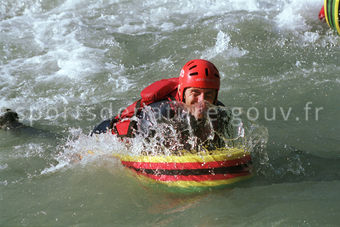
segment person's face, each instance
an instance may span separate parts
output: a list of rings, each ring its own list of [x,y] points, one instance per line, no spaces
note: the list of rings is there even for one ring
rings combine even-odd
[[[192,87],[186,89],[184,95],[185,102],[184,102],[189,108],[189,112],[197,119],[202,119],[209,105],[209,104],[213,104],[216,98],[217,93],[217,89],[203,88],[198,88]]]

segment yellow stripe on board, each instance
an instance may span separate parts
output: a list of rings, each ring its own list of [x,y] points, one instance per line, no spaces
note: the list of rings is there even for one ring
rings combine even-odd
[[[328,0],[324,0],[324,10],[326,21],[329,26],[330,27],[331,27],[330,23],[328,19],[328,5],[327,4]]]
[[[336,29],[339,35],[340,35],[340,27],[339,22],[340,24],[339,19],[339,2],[340,0],[336,0],[335,7],[334,12],[335,10],[335,23]]]
[[[252,177],[252,175],[242,176],[232,178],[223,180],[219,180],[199,181],[158,181],[147,177],[142,175],[137,175],[136,173],[137,178],[138,178],[143,182],[147,183],[148,182],[152,183],[156,183],[169,186],[170,187],[188,188],[191,187],[214,187],[231,184],[235,183],[239,181],[248,179],[248,178]]]
[[[226,161],[241,158],[251,154],[243,149],[239,148],[231,148],[229,149],[220,149],[212,151],[205,152],[201,152],[194,154],[188,152],[184,152],[184,154],[180,156],[174,155],[168,155],[170,156],[162,155],[151,156],[143,155],[136,156],[126,155],[120,155],[119,158],[123,161],[141,162],[164,163],[168,163],[173,162],[177,163],[196,162],[201,162],[222,161]]]

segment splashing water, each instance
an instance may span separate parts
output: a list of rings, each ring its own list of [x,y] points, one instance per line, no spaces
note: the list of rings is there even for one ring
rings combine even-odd
[[[93,226],[98,223],[109,226],[139,225],[174,226],[179,224],[216,226],[235,225],[267,226],[279,224],[285,226],[312,225],[317,226],[338,225],[339,195],[339,106],[339,36],[317,17],[324,1],[278,0],[229,0],[225,1],[205,0],[162,1],[150,0],[141,1],[99,0],[1,0],[0,5],[0,108],[13,108],[23,117],[23,123],[33,122],[32,127],[47,129],[61,135],[62,139],[17,135],[1,131],[0,172],[0,226]],[[167,136],[177,141],[177,129],[160,125],[155,129],[158,136],[148,143],[142,138],[134,138],[127,144],[111,134],[88,136],[89,128],[119,112],[118,109],[132,103],[144,87],[157,80],[177,76],[183,64],[193,58],[207,58],[217,66],[221,74],[221,85],[219,100],[227,105],[249,109],[256,106],[260,111],[260,116],[256,123],[243,120],[234,142],[244,145],[252,154],[254,179],[221,192],[215,192],[194,204],[183,200],[183,210],[173,213],[171,208],[160,209],[160,204],[173,205],[175,199],[164,199],[164,195],[144,190],[126,175],[114,154],[138,155],[147,148],[152,155],[156,155],[156,145],[164,143]],[[282,107],[285,113],[291,108],[291,116],[286,120],[277,116],[276,120],[266,120],[263,113],[264,106],[269,110]],[[323,107],[319,120],[302,120],[305,115],[304,107],[307,102],[313,102],[312,108]],[[189,136],[189,148],[201,142]],[[109,106],[110,114],[99,116],[102,109]],[[169,152],[163,147],[165,155],[170,155],[174,145],[169,143]],[[79,117],[73,117],[72,110],[79,110]],[[232,142],[224,137],[225,145],[231,146]],[[207,133],[205,137],[211,139],[212,134]],[[210,121],[205,127],[211,128]],[[182,199],[175,195],[177,201]]]
[[[69,136],[65,144],[60,147],[60,151],[56,157],[58,164],[45,169],[41,172],[45,174],[69,167],[75,164],[80,164],[84,165],[95,160],[102,159],[110,159],[124,155],[136,156],[141,155],[158,156],[181,155],[181,151],[186,150],[196,153],[196,152],[203,153],[219,148],[241,147],[260,158],[259,165],[268,165],[269,160],[265,153],[263,152],[268,138],[268,133],[265,127],[250,123],[244,127],[242,121],[232,126],[230,122],[235,122],[231,115],[225,116],[229,120],[223,122],[221,116],[207,115],[206,120],[199,123],[191,116],[183,106],[178,106],[177,112],[181,113],[171,119],[159,118],[159,116],[151,107],[147,106],[143,109],[148,117],[148,129],[139,127],[140,133],[136,133],[134,138],[121,139],[109,132],[101,134],[85,135],[81,129],[69,129]],[[230,113],[229,109],[225,107],[215,107],[214,113]],[[136,125],[141,125],[145,124],[145,120],[135,117],[131,119],[140,122]],[[216,130],[216,122],[220,126]],[[204,130],[198,130],[197,127],[201,127]]]
[[[304,160],[302,154],[292,147],[285,145],[280,146],[278,150],[268,149],[267,146],[269,136],[267,128],[249,120],[245,119],[235,119],[231,114],[228,122],[233,122],[232,127],[225,121],[217,131],[214,127],[214,122],[216,118],[209,115],[202,125],[205,130],[204,139],[196,134],[197,121],[188,114],[188,110],[182,106],[178,109],[181,113],[171,120],[162,118],[161,120],[155,111],[147,105],[144,109],[148,117],[148,130],[138,134],[133,138],[122,139],[110,133],[96,134],[92,136],[85,134],[81,129],[69,128],[69,136],[64,144],[59,147],[60,152],[55,156],[56,164],[44,169],[41,173],[46,174],[76,166],[84,166],[99,160],[108,160],[119,165],[119,158],[121,155],[136,156],[144,155],[153,156],[160,156],[181,155],[183,150],[189,150],[200,155],[205,153],[209,154],[209,149],[217,149],[206,145],[213,141],[216,136],[222,140],[224,148],[240,147],[249,152],[252,157],[252,173],[258,176],[264,176],[266,179],[276,181],[292,175],[299,177],[306,175],[306,170],[309,164]],[[232,112],[228,107],[215,107],[215,112]],[[135,117],[131,119],[143,124],[140,118]]]
[[[69,136],[64,144],[59,147],[60,152],[56,156],[55,158],[58,164],[45,169],[41,172],[44,174],[53,172],[80,164],[83,165],[102,158],[113,158],[114,155],[125,154],[127,153],[128,145],[115,136],[110,133],[106,133],[98,135],[91,136],[83,133],[82,129],[71,128],[69,131]]]

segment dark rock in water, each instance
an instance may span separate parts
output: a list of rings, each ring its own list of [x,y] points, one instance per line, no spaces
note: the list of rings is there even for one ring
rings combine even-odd
[[[6,109],[6,112],[0,116],[0,129],[2,129],[10,132],[13,134],[18,135],[22,134],[32,136],[52,137],[56,137],[57,135],[48,131],[42,130],[43,129],[38,129],[28,126],[25,125],[20,122],[19,123],[19,118],[18,114],[10,109]]]
[[[25,127],[22,123],[19,122],[19,118],[18,114],[10,109],[6,109],[6,112],[2,115],[0,117],[0,128],[2,129],[9,130],[18,128]]]

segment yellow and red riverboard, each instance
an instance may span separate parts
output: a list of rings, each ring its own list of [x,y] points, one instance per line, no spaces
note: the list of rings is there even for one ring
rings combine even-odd
[[[131,170],[141,179],[173,187],[192,190],[224,186],[240,181],[251,176],[249,166],[251,163],[251,158],[250,153],[241,148],[225,148],[211,151],[194,153],[187,151],[178,152],[180,155],[158,155],[154,156],[144,155],[133,156],[129,155],[120,155],[119,157],[123,165]]]

